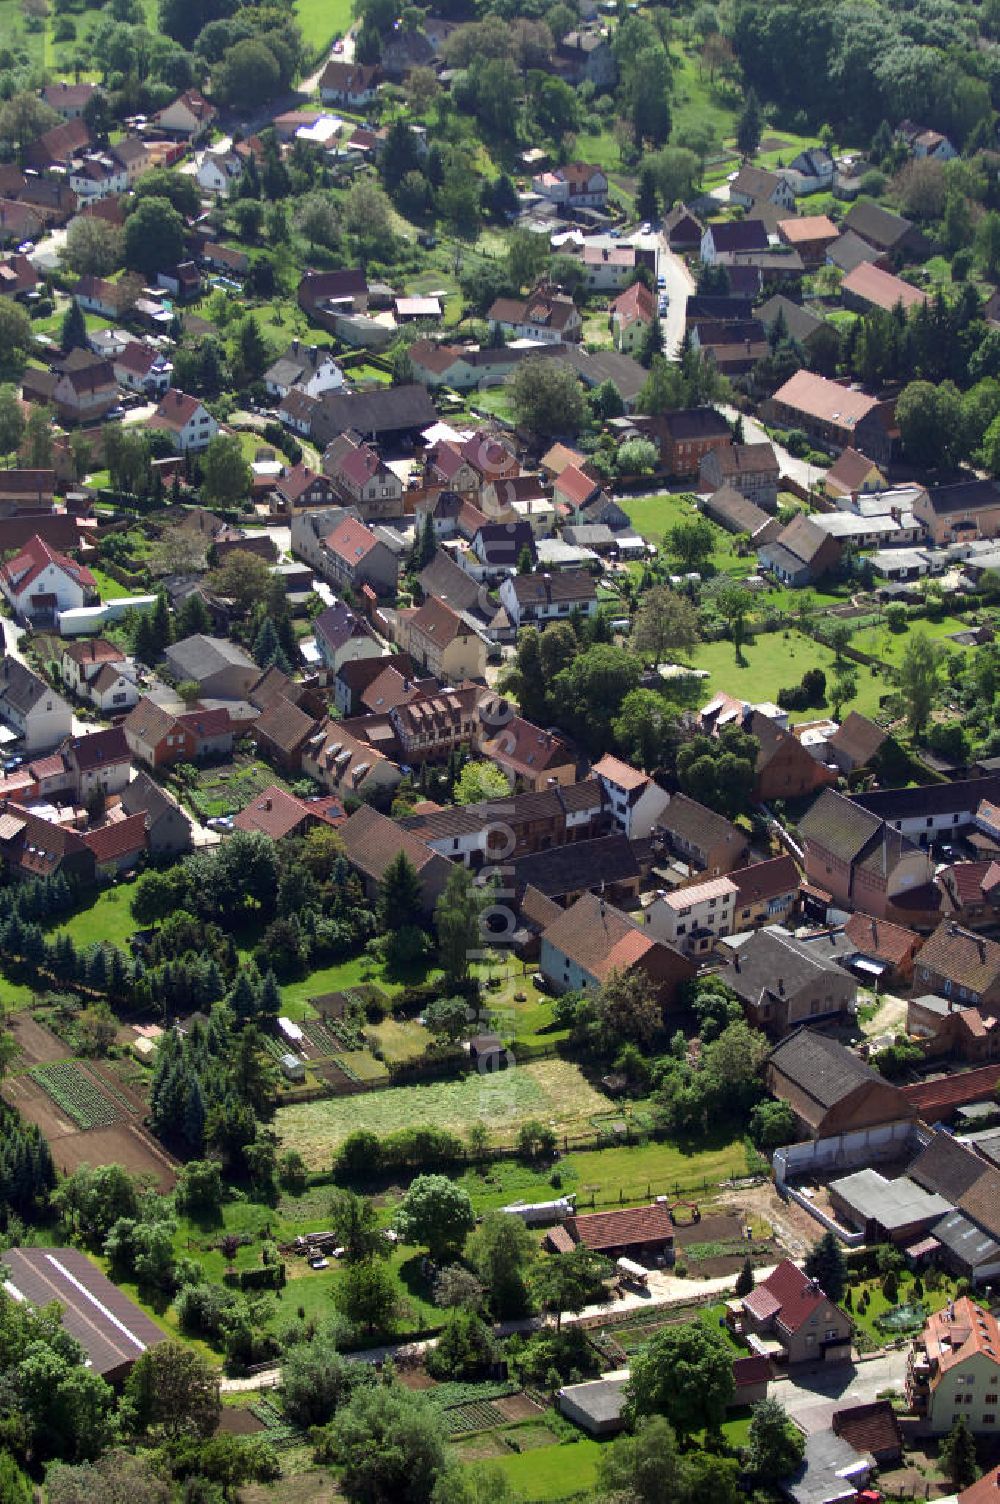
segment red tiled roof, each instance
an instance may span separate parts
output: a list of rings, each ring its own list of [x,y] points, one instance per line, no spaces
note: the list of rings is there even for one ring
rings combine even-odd
[[[902,1087],[901,1092],[908,1102],[924,1117],[940,1116],[975,1101],[991,1098],[1000,1080],[1000,1064],[993,1064],[959,1072],[938,1080],[919,1083]]]
[[[327,548],[350,566],[358,564],[376,545],[378,541],[373,532],[358,519],[348,516],[343,519],[324,541]]]
[[[786,1259],[781,1262],[767,1279],[745,1298],[744,1305],[758,1320],[769,1320],[772,1314],[788,1332],[793,1333],[828,1299],[820,1287],[792,1262]]]
[[[958,1504],[996,1504],[1000,1497],[1000,1466],[994,1468],[977,1481],[958,1494]]]
[[[559,474],[555,482],[555,487],[563,498],[578,506],[585,504],[598,487],[596,482],[582,470],[571,464]]]
[[[865,955],[874,956],[895,966],[904,963],[913,952],[915,941],[918,947],[921,939],[914,931],[856,911],[845,925],[845,936]]]
[[[13,593],[20,597],[49,565],[56,567],[81,586],[96,589],[96,583],[90,571],[66,556],[55,551],[40,536],[34,535],[25,545],[21,553],[0,567],[0,574]]]
[[[597,1251],[645,1243],[665,1243],[673,1241],[673,1228],[668,1207],[663,1202],[636,1208],[573,1216],[567,1220],[566,1227],[573,1240]]]
[[[99,864],[107,863],[146,849],[147,839],[145,812],[140,812],[83,833],[82,839],[92,852]]]
[[[171,429],[182,430],[202,405],[200,400],[171,387],[164,395],[149,423],[154,427],[164,425]]]
[[[308,807],[305,802],[275,785],[269,785],[233,818],[234,827],[246,831],[260,831],[275,840],[280,839],[297,830],[309,813]]]

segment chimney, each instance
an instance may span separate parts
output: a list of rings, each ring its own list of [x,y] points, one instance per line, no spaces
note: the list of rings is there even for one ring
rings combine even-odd
[[[780,996],[784,996],[785,990],[784,982],[783,978],[779,977],[778,982],[778,991]]]

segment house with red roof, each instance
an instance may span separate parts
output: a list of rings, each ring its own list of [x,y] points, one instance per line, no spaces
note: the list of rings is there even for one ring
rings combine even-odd
[[[614,299],[610,306],[612,335],[615,349],[632,355],[640,349],[650,327],[657,317],[656,302],[654,295],[642,282],[636,282]]]
[[[321,573],[334,588],[357,590],[367,584],[378,596],[394,595],[398,581],[398,561],[396,555],[365,523],[350,515],[344,515],[319,545],[319,565]]]
[[[18,617],[23,620],[52,620],[58,611],[78,609],[98,599],[97,583],[88,568],[54,549],[35,534],[15,557],[0,565],[0,591]]]
[[[730,1312],[752,1351],[770,1355],[789,1366],[850,1361],[852,1328],[851,1320],[823,1291],[817,1281],[811,1279],[791,1261],[785,1259]]]
[[[7,799],[0,801],[0,858],[6,871],[14,877],[26,880],[52,876],[58,872],[87,884],[93,883],[97,874],[94,854],[77,832],[66,826],[51,822]]]
[[[479,729],[474,738],[475,751],[500,768],[509,779],[512,787],[538,792],[557,786],[562,787],[576,783],[576,758],[568,743],[559,735],[534,724],[514,712],[509,702],[493,693],[482,697],[478,705]]]
[[[674,1230],[669,1209],[665,1202],[655,1202],[650,1205],[588,1214],[575,1214],[550,1229],[545,1240],[547,1248],[554,1253],[570,1252],[581,1245],[608,1258],[628,1257],[638,1261],[657,1263],[672,1263],[674,1255]]]
[[[131,339],[124,349],[111,359],[115,379],[121,387],[157,398],[162,397],[169,389],[173,371],[172,363],[158,350],[152,346]]]
[[[149,768],[156,768],[231,756],[235,735],[235,726],[225,708],[199,709],[182,713],[166,709],[144,696],[126,718],[123,728],[132,756]]]
[[[38,275],[34,266],[27,256],[19,253],[0,259],[0,294],[17,298],[34,290],[38,280]]]
[[[217,119],[218,111],[196,89],[187,89],[155,116],[156,123],[162,131],[181,137],[192,143],[204,137]]]
[[[83,832],[82,839],[85,845],[93,855],[98,872],[111,874],[132,870],[146,854],[149,844],[145,812],[141,812],[131,815],[124,815],[119,810],[119,817]]]
[[[996,1422],[1000,1376],[1000,1328],[995,1317],[966,1296],[952,1301],[930,1316],[923,1330],[914,1341],[907,1369],[906,1394],[909,1407],[921,1417],[925,1429],[937,1435],[948,1433],[959,1416],[974,1434],[993,1435]]]
[[[335,828],[347,819],[342,804],[334,798],[303,800],[276,785],[270,785],[252,800],[233,820],[234,828],[249,832],[260,832],[275,840],[304,834],[312,826],[325,825]]]
[[[164,431],[170,436],[176,453],[205,449],[219,430],[218,423],[200,400],[170,387],[163,395],[155,412],[149,420],[148,427]]]

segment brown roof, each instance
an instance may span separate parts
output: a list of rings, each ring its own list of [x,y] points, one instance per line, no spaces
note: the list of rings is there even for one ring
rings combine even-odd
[[[262,712],[254,725],[254,733],[281,750],[290,753],[300,748],[317,727],[317,721],[283,696],[277,696]]]
[[[403,613],[411,630],[443,647],[448,646],[458,638],[469,634],[470,630],[459,615],[444,603],[430,596],[418,609]]]
[[[873,306],[889,311],[901,304],[906,310],[927,302],[927,294],[904,280],[879,268],[872,263],[862,263],[849,272],[843,279],[841,290],[849,293]]]
[[[431,863],[443,860],[426,843],[371,807],[362,806],[350,816],[341,830],[347,856],[351,863],[372,879],[380,879],[392,861],[402,850],[418,873]]]
[[[68,1247],[46,1248],[12,1248],[3,1255],[9,1281],[27,1302],[38,1308],[59,1302],[59,1319],[64,1330],[81,1344],[90,1370],[99,1375],[109,1374],[135,1361],[147,1350],[167,1339],[164,1331],[98,1269],[82,1251]]]
[[[537,726],[519,716],[513,716],[488,740],[483,741],[480,749],[484,756],[498,761],[514,769],[516,773],[526,777],[554,767],[561,767],[574,763],[575,759],[569,746],[561,737]]]
[[[606,780],[627,791],[633,791],[642,787],[651,782],[649,775],[610,754],[605,754],[594,766],[592,770],[593,775]]]
[[[902,1440],[899,1425],[889,1400],[877,1400],[866,1404],[857,1404],[835,1410],[831,1422],[833,1432],[846,1441],[859,1453],[869,1453],[877,1457],[899,1455],[902,1449]]]
[[[838,383],[801,368],[774,393],[774,402],[793,408],[818,421],[834,424],[846,428],[852,428],[880,405],[877,398]]]
[[[737,1390],[769,1382],[773,1376],[773,1366],[770,1358],[765,1355],[755,1355],[733,1359],[732,1366],[734,1384]]]
[[[266,788],[234,817],[233,826],[243,831],[260,832],[275,840],[282,838],[297,831],[308,818],[309,810],[305,802],[276,785],[272,784]]]
[[[98,864],[110,862],[145,850],[148,842],[145,812],[140,812],[83,833],[83,840],[93,853]]]
[[[781,471],[772,445],[769,441],[749,444],[733,444],[722,446],[712,451],[724,476],[767,473],[777,477]]]
[[[966,929],[952,920],[943,920],[927,941],[921,953],[921,966],[938,973],[974,993],[981,994],[1000,983],[1000,944]]]
[[[92,638],[65,644],[62,654],[80,665],[112,663],[124,661],[126,654],[115,644],[100,638]]]
[[[532,928],[540,931],[544,929],[559,917],[562,911],[558,904],[530,884],[525,890],[520,901],[519,914],[522,922],[527,922]]]
[[[667,1205],[659,1202],[643,1207],[572,1216],[565,1225],[574,1241],[596,1251],[647,1243],[665,1244],[673,1241],[673,1226]]]
[[[830,739],[829,745],[845,752],[857,766],[866,765],[887,739],[887,732],[859,712],[851,711]]]
[[[799,883],[799,872],[791,857],[786,854],[733,871],[728,874],[730,880],[737,888],[735,907],[739,908],[797,890]]]
[[[842,451],[828,471],[825,478],[827,482],[834,481],[852,492],[861,489],[873,470],[878,472],[879,466],[865,455],[849,446]]]
[[[640,929],[626,914],[590,893],[582,896],[544,931],[544,939],[600,982],[614,969],[626,970],[654,948],[654,941]]]
[[[903,964],[920,945],[920,938],[913,930],[858,912],[851,916],[845,927],[845,935],[858,950],[868,956],[873,956],[895,967]]]
[[[719,842],[730,842],[736,849],[740,849],[748,844],[745,836],[724,817],[716,812],[682,794],[675,794],[657,820],[658,825],[671,834],[706,851]]]

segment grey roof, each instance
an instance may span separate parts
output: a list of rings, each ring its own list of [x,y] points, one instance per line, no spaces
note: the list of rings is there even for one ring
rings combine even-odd
[[[186,821],[189,817],[183,812],[175,799],[141,769],[121,793],[121,806],[129,816],[144,811],[147,816],[147,827],[152,828],[160,818],[172,812],[179,813]]]
[[[948,783],[921,785],[900,789],[887,789],[868,794],[859,794],[851,801],[869,816],[888,821],[916,816],[947,815],[959,815],[971,819],[982,800],[1000,805],[1000,776],[986,778],[959,780]]]
[[[604,1378],[565,1386],[559,1390],[559,1397],[570,1399],[577,1408],[586,1414],[593,1424],[605,1424],[620,1419],[623,1413],[625,1387],[629,1381],[628,1376]]]
[[[775,997],[792,997],[802,988],[815,980],[818,972],[840,972],[835,955],[829,956],[801,942],[781,927],[771,926],[760,930],[741,946],[731,965],[722,973],[722,979],[742,999],[755,1004],[765,991]]]
[[[0,701],[6,703],[23,715],[27,714],[44,698],[55,700],[60,698],[44,681],[21,661],[8,655],[0,664]]]
[[[937,1193],[930,1192],[905,1176],[889,1181],[873,1168],[865,1168],[831,1183],[830,1190],[837,1193],[864,1222],[874,1221],[887,1230],[900,1229],[917,1222],[948,1214],[953,1208],[949,1202]]]
[[[187,679],[199,682],[220,671],[230,667],[245,668],[256,668],[253,660],[245,651],[227,639],[209,637],[203,634],[196,634],[168,647],[165,651],[164,656],[172,671],[181,679]]]
[[[847,274],[861,265],[878,261],[880,253],[859,235],[852,230],[846,230],[827,250],[826,255],[828,260]]]
[[[425,388],[421,385],[414,383],[393,387],[385,387],[366,392],[326,393],[320,400],[320,407],[332,431],[344,432],[353,429],[363,434],[423,428],[436,421],[438,414]]]
[[[730,484],[724,484],[703,502],[705,513],[732,531],[748,533],[752,536],[774,519]]]
[[[960,1212],[956,1210],[944,1217],[932,1230],[933,1236],[951,1252],[960,1258],[972,1269],[1000,1262],[1000,1244],[984,1232]]]
[[[795,1472],[781,1484],[783,1492],[797,1504],[833,1504],[854,1498],[857,1491],[848,1474],[859,1478],[867,1476],[869,1462],[847,1442],[830,1430],[819,1430],[807,1436],[802,1460]]]
[[[856,859],[880,829],[882,822],[880,817],[864,809],[856,802],[832,790],[826,789],[799,820],[799,833],[802,838],[814,841],[842,861],[849,862]]]
[[[648,379],[648,372],[631,356],[617,351],[605,350],[589,352],[581,345],[564,345],[559,354],[576,371],[587,387],[592,388],[610,380],[619,392],[626,404],[634,402]]]
[[[944,1196],[954,1205],[976,1184],[988,1167],[985,1161],[944,1131],[938,1131],[909,1168],[908,1173],[910,1178],[925,1189]]]
[[[426,596],[431,596],[440,600],[457,612],[471,612],[484,617],[490,604],[485,589],[450,558],[444,550],[438,549],[432,560],[420,573],[419,581]]]
[[[879,1073],[838,1042],[803,1027],[790,1035],[771,1052],[770,1063],[790,1080],[794,1081],[824,1108],[831,1108],[844,1099],[859,1086],[869,1082],[883,1080]],[[748,949],[744,945],[740,960]]]
[[[783,295],[777,294],[769,299],[756,310],[758,319],[768,330],[775,323],[780,313],[784,315],[785,324],[790,337],[802,343],[806,342],[823,325],[825,321]]]

